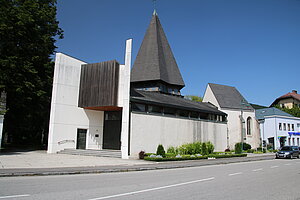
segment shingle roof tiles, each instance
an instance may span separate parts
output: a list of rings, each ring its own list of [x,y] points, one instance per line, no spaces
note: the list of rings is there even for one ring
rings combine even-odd
[[[185,85],[173,54],[162,27],[159,19],[156,13],[154,13],[149,26],[144,37],[143,41],[138,53],[131,72],[131,82],[139,82],[156,80],[160,80],[170,84],[179,86],[184,87]]]
[[[191,100],[180,97],[167,94],[162,94],[164,93],[150,91],[136,90],[132,90],[131,95],[131,101],[134,102],[147,103],[149,104],[160,105],[168,107],[172,107],[184,109],[192,111],[196,111],[215,114],[226,115],[226,114],[218,110],[216,107],[209,103],[191,101]]]
[[[209,85],[221,108],[237,109],[241,109],[242,108],[245,110],[253,110],[252,106],[246,100],[235,87],[230,86],[222,85],[217,84],[209,83]]]

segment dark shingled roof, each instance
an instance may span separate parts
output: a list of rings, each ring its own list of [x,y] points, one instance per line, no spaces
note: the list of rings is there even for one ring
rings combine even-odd
[[[130,100],[131,98],[131,102],[142,103],[144,103],[156,105],[170,107],[193,111],[222,115],[227,115],[223,112],[219,111],[216,107],[209,103],[191,101],[191,100],[183,98],[184,97],[175,96],[158,92],[139,90],[132,90]]]
[[[293,117],[293,116],[281,110],[274,107],[269,108],[259,109],[255,111],[256,118],[259,120],[265,119],[265,117],[270,116],[280,116]]]
[[[242,105],[242,101],[244,103],[243,108],[243,110],[253,110],[253,108],[240,93],[236,88],[231,86],[221,85],[217,84],[209,83],[209,85],[220,106],[222,108],[237,109],[241,109]]]
[[[172,52],[156,12],[154,12],[149,26],[147,30],[135,61],[131,73],[131,82],[140,82],[147,81],[160,80],[172,85],[176,85],[182,87],[186,86],[185,85],[175,59]]]

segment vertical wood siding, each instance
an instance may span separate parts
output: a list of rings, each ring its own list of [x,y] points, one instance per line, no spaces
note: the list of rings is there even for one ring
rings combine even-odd
[[[115,60],[111,60],[113,61],[108,61],[99,63],[89,64],[82,65],[81,69],[81,73],[79,95],[78,106],[83,108],[90,107],[116,106],[117,106],[118,94],[119,70],[120,67],[118,62]]]

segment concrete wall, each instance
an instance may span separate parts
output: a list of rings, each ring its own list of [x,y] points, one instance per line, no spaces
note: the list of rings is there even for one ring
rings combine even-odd
[[[279,137],[286,137],[287,139],[285,145],[289,145],[288,143],[288,138],[291,138],[291,143],[290,145],[293,145],[300,146],[297,141],[299,137],[299,144],[300,142],[300,136],[294,135],[289,136],[288,132],[300,132],[300,118],[293,117],[275,116],[269,116],[271,117],[266,117],[264,121],[262,121],[260,126],[262,138],[268,142],[268,138],[270,138],[274,137],[275,149],[279,149],[280,148]],[[283,129],[283,123],[288,124],[294,124],[294,131],[286,129],[286,130]],[[279,130],[279,123],[281,123],[282,125],[282,130]],[[295,144],[293,144],[293,139],[294,137]]]
[[[4,115],[0,115],[0,150],[1,148],[2,139],[3,129]]]
[[[146,114],[135,113],[131,113],[131,121],[130,142],[131,146],[130,151],[130,155],[133,157],[137,157],[139,152],[142,150],[146,152],[154,152],[155,154],[158,145],[162,143],[166,151],[169,146],[178,146],[182,144],[198,141],[204,142],[209,141],[213,143],[215,147],[215,151],[224,151],[226,148],[227,127],[226,123],[220,123],[186,119],[181,118],[169,117]]]
[[[57,53],[56,55],[54,75],[53,84],[51,106],[49,129],[48,148],[48,153],[55,153],[66,148],[76,148],[77,132],[77,128],[87,129],[87,137],[86,148],[91,149],[102,149],[103,127],[103,112],[101,111],[86,110],[78,107],[79,85],[80,80],[81,66],[84,62],[61,53]],[[95,137],[96,133],[100,137]]]

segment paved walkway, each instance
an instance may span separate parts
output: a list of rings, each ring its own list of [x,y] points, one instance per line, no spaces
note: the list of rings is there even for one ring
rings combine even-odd
[[[27,152],[0,153],[0,176],[15,176],[38,175],[55,175],[70,174],[93,173],[102,173],[115,172],[134,171],[149,170],[164,169],[188,167],[192,167],[208,165],[223,164],[238,162],[243,162],[270,159],[274,159],[274,154],[249,154],[248,157],[207,160],[200,160],[169,162],[154,162],[132,159],[127,160],[118,158],[110,158],[102,157],[84,156],[57,154],[47,154],[46,151],[30,151]]]
[[[100,166],[123,165],[130,165],[150,163],[143,160],[124,159],[114,158],[101,157],[85,156],[72,155],[60,154],[49,154],[45,151],[34,151],[22,152],[18,151],[20,152],[2,153],[0,151],[0,169],[29,168],[51,168],[74,167],[91,167]]]

